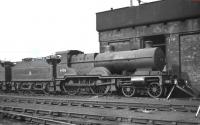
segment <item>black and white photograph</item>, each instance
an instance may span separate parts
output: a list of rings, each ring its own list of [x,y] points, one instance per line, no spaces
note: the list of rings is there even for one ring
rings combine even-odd
[[[200,125],[200,0],[78,0],[69,1],[65,0],[0,0],[0,125]]]

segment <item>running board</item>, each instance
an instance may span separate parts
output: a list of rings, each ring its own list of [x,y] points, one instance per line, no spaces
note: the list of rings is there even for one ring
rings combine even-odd
[[[85,87],[98,86],[112,85],[115,85],[115,83],[111,82],[107,82],[103,83],[97,83],[93,84],[95,83],[89,84],[81,84],[77,83],[73,84],[68,84],[65,86],[69,86],[80,87]]]

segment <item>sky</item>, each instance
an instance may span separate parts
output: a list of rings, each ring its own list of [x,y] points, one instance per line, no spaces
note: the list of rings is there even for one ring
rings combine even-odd
[[[35,58],[40,57],[44,57],[53,54],[58,51],[71,50],[80,50],[86,53],[90,53],[99,52],[98,32],[96,30],[96,13],[108,10],[111,8],[115,9],[130,6],[130,0],[65,0],[0,0],[0,60],[13,61],[19,61],[23,58],[31,57]],[[133,5],[138,5],[136,0],[133,0]],[[150,2],[156,0],[143,0],[143,2]]]

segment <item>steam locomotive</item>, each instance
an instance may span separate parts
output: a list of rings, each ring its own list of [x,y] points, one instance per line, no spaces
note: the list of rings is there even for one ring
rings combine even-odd
[[[0,69],[0,91],[5,92],[25,92],[36,93],[40,92],[45,93],[59,93],[71,95],[75,95],[79,93],[84,93],[102,95],[108,94],[112,92],[121,92],[123,95],[128,97],[135,96],[138,94],[147,94],[152,97],[157,98],[162,96],[166,94],[170,87],[174,84],[172,76],[165,72],[162,71],[165,65],[165,57],[163,52],[160,48],[152,47],[154,48],[148,47],[142,49],[127,51],[122,51],[116,52],[112,51],[111,47],[108,47],[106,52],[102,53],[97,53],[85,54],[82,52],[77,50],[73,50],[57,52],[55,55],[42,58],[26,58],[19,62],[14,63],[8,62],[1,62]]]

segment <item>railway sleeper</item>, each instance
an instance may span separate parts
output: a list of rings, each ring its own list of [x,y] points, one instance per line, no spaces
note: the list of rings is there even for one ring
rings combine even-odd
[[[83,119],[86,118],[86,115],[84,114],[70,113],[69,116],[69,117],[74,118],[79,118]]]
[[[108,105],[103,105],[104,108],[112,109],[116,109],[116,106],[110,105],[106,104]]]
[[[27,99],[19,99],[18,102],[21,103],[26,103],[27,101]]]
[[[111,121],[117,121],[117,117],[111,116],[104,116],[102,120]]]
[[[172,109],[168,107],[158,107],[157,109],[160,111],[172,111]]]
[[[101,123],[101,125],[103,121],[105,123],[109,122],[114,121],[116,125],[119,121],[117,123],[116,121],[118,120],[117,117],[109,116],[103,116],[95,115],[83,114],[69,113],[67,116],[68,119],[69,118],[78,119],[75,121],[79,121],[77,122],[80,123],[81,119],[84,120],[84,123],[89,123],[94,124],[92,123],[96,124],[94,123]],[[64,115],[63,114],[62,112],[58,112],[55,114],[60,114],[59,117],[59,118],[63,118],[64,117],[66,118],[66,116],[65,116],[63,116],[67,114],[64,113]],[[71,122],[71,123],[75,123],[76,122]]]
[[[37,104],[43,104],[43,101],[40,101],[38,100],[34,103]]]
[[[82,104],[78,102],[71,102],[70,105],[73,106],[81,106]]]
[[[33,118],[32,118],[30,122],[32,123],[43,124],[41,125],[46,125],[46,121],[41,119]]]
[[[190,110],[187,110],[187,109],[183,107],[179,108],[181,107],[177,107],[172,109],[175,111],[182,112],[188,112]]]
[[[116,109],[119,110],[126,109],[130,109],[126,106],[116,106]]]
[[[11,102],[18,102],[18,99],[14,99],[14,98],[9,101]]]
[[[131,121],[131,123],[140,124],[147,124],[151,122],[152,124],[152,121],[148,119],[142,119],[132,118]]]
[[[72,123],[78,125],[105,125],[118,124],[117,122],[105,121],[102,120],[102,116],[97,116],[87,115],[89,114],[85,115],[84,113],[85,117],[86,118],[80,118],[76,117],[78,118],[74,117],[70,117],[69,118],[70,114],[68,114],[68,117],[62,116],[64,117],[54,117],[56,120],[63,121],[70,123]]]
[[[70,104],[69,102],[62,102],[61,101],[60,106],[66,106]]]
[[[48,101],[44,101],[43,104],[49,104],[50,106],[51,102],[52,101],[46,100]]]
[[[3,107],[3,110],[6,111],[12,111],[14,109],[11,107]]]
[[[29,123],[30,125],[30,123],[42,125],[74,125],[69,123],[56,120],[48,119],[50,118],[45,118],[31,117],[26,117],[26,119]]]
[[[36,112],[36,110],[32,109],[26,109],[25,108],[24,113],[31,114],[35,114]]]
[[[170,121],[158,120],[151,120],[151,124],[154,125],[198,125],[198,123],[184,122],[179,121],[179,122],[174,121]]]
[[[94,105],[90,105],[90,107],[97,108],[104,108],[104,106],[97,104],[92,104]]]
[[[35,102],[37,104],[50,104],[54,101],[50,100],[40,99],[36,99]]]
[[[52,114],[51,113],[51,111],[39,110],[37,110],[36,113],[37,114],[43,116]]]
[[[29,123],[27,124],[33,123],[33,124],[52,125],[73,125],[65,122],[62,122],[54,120],[42,118],[30,116],[29,115],[19,114],[8,112],[1,112],[0,115],[4,117],[11,118],[9,119],[14,119],[22,121],[25,121]]]
[[[16,108],[18,107],[12,109],[14,110],[12,111],[17,112],[24,112],[24,109],[22,108]]]
[[[60,112],[51,112],[51,116],[57,117],[61,117],[62,115],[62,113]]]
[[[50,103],[52,104],[50,105],[60,105],[60,102],[56,101],[54,101]]]
[[[116,123],[112,123],[104,121],[90,120],[81,120],[73,119],[68,121],[72,121],[70,123],[78,125],[109,125],[118,124]]]
[[[89,103],[84,103],[80,106],[87,107],[93,107],[93,105]]]
[[[132,119],[131,118],[119,117],[118,116],[117,121],[121,122],[125,122],[128,123],[126,122],[131,123]]]
[[[103,118],[101,116],[93,115],[87,115],[86,117],[87,119],[96,120],[101,120]]]

